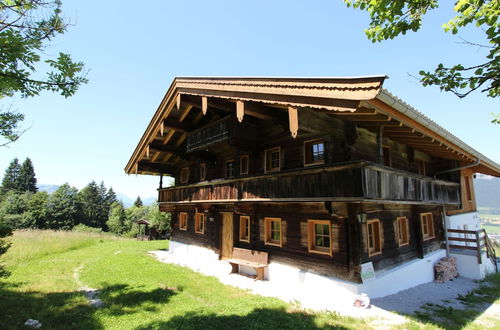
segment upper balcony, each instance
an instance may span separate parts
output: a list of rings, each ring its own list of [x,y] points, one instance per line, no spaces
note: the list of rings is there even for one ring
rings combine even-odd
[[[460,187],[458,183],[439,180],[389,168],[368,162],[342,163],[335,166],[308,168],[298,170],[269,173],[253,176],[230,179],[221,179],[181,186],[159,189],[159,202],[167,204],[177,204],[199,202],[246,202],[269,201],[363,201],[406,202],[455,205],[460,204]]]
[[[239,124],[234,117],[228,116],[191,132],[190,133],[187,138],[186,147],[186,151],[190,152],[203,149],[217,143],[231,139],[238,139],[246,141],[251,141],[251,137],[254,136],[256,130],[252,126],[248,121]]]

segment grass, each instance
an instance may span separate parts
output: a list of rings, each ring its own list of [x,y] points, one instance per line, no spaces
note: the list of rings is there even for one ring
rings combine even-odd
[[[481,228],[487,230],[485,231],[489,234],[500,234],[500,225],[489,225],[481,224]]]
[[[380,320],[361,320],[340,316],[335,313],[305,311],[294,305],[272,298],[253,295],[239,289],[223,285],[213,277],[204,276],[182,267],[160,263],[146,253],[150,250],[168,248],[168,241],[139,241],[114,237],[110,235],[78,232],[19,231],[14,234],[12,248],[1,258],[10,273],[9,277],[0,279],[0,329],[20,329],[28,318],[40,320],[43,329],[275,329],[315,329],[324,328],[347,329],[378,329],[381,325]],[[500,327],[499,319],[489,316],[484,320],[479,317],[485,304],[500,304],[500,275],[489,278],[479,290],[461,298],[467,306],[465,312],[437,305],[428,305],[405,324],[392,326],[397,329],[484,328],[485,324]],[[91,307],[85,295],[80,290],[82,285],[98,289],[105,306],[98,309]]]
[[[348,329],[371,327],[363,321],[339,316],[334,313],[315,313],[304,311],[277,299],[253,295],[239,289],[223,285],[214,278],[200,275],[185,268],[161,263],[147,255],[147,251],[168,247],[168,241],[138,241],[91,233],[35,231],[21,231],[14,234],[12,247],[2,259],[11,275],[0,280],[0,329],[21,329],[25,321],[30,318],[41,321],[43,329],[269,329],[277,328],[286,329],[302,328],[306,329],[329,328]],[[98,309],[92,308],[80,289],[81,283],[100,290],[100,297],[106,306]]]

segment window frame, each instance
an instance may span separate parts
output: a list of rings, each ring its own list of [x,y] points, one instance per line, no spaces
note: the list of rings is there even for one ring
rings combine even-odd
[[[183,184],[188,183],[189,181],[189,166],[186,166],[181,168],[180,179],[180,183]]]
[[[274,147],[272,148],[265,149],[264,166],[265,173],[281,171],[281,147]],[[274,168],[269,168],[269,170],[267,166],[268,164],[268,154],[269,152],[271,156],[271,153],[275,152],[276,150],[278,153],[278,167]]]
[[[179,212],[179,230],[186,231],[187,231],[188,227],[188,213],[186,212]],[[184,217],[184,226],[182,226],[182,220]]]
[[[247,154],[245,155],[241,155],[240,158],[240,175],[244,175],[249,173],[249,155]],[[242,165],[243,163],[243,159],[246,159],[246,171],[243,171]]]
[[[426,212],[424,213],[420,213],[420,222],[421,226],[422,238],[424,241],[428,240],[436,238],[435,237],[435,230],[434,225],[433,216],[432,212]],[[429,232],[428,234],[425,234],[424,229],[424,220],[426,223],[426,225]],[[432,233],[430,233],[429,226],[431,230],[432,228]]]
[[[243,242],[250,243],[250,225],[251,223],[250,216],[245,216],[241,215],[239,218],[239,241]],[[245,222],[246,222],[246,232],[247,238],[244,238],[242,228],[242,223]]]
[[[410,237],[409,225],[409,221],[407,217],[397,217],[396,220],[397,228],[398,247],[409,245]],[[406,229],[405,231],[406,237],[406,241],[402,241],[402,230],[400,222],[404,220]]]
[[[264,241],[265,245],[273,246],[282,247],[283,237],[281,218],[271,217],[265,217],[264,220],[264,235],[265,239]],[[272,233],[271,224],[276,221],[279,225],[279,228],[280,238],[278,243],[276,240],[271,240],[270,236]]]
[[[418,170],[418,174],[424,176],[426,176],[427,171],[426,167],[426,162],[425,160],[420,158],[416,158],[417,166]]]
[[[195,233],[200,234],[204,234],[205,230],[206,222],[206,218],[204,213],[197,212],[196,214],[195,212]],[[203,223],[202,229],[200,231],[200,223]]]
[[[326,151],[325,140],[321,138],[315,138],[317,139],[313,139],[305,141],[304,142],[304,166],[316,165],[325,163],[325,157]],[[319,161],[313,161],[313,156],[312,158],[313,153],[311,149],[312,146],[320,143],[323,145],[323,159]],[[308,159],[310,160],[308,163]]]
[[[235,162],[233,158],[229,159],[226,159],[224,162],[224,169],[223,167],[224,173],[224,178],[234,178],[235,176]],[[233,163],[232,174],[232,176],[229,176],[228,173],[228,165],[229,163]]]
[[[332,256],[332,234],[331,221],[329,220],[307,219],[308,233],[308,253],[315,253],[319,254]],[[329,236],[329,247],[328,251],[323,247],[316,247],[315,244],[316,233],[315,232],[315,224],[323,225],[327,224],[329,229],[328,238]],[[325,236],[324,234],[320,236]]]
[[[199,168],[200,181],[205,181],[206,179],[206,163],[200,163]]]
[[[367,227],[366,236],[368,253],[369,257],[370,257],[382,254],[383,246],[382,237],[381,233],[383,229],[381,223],[382,222],[378,219],[372,219],[367,221]],[[374,252],[371,251],[370,244],[370,225],[374,224],[378,224],[378,239],[377,241],[375,236],[374,239],[374,243],[378,241],[379,246],[379,250],[376,250],[376,247]]]

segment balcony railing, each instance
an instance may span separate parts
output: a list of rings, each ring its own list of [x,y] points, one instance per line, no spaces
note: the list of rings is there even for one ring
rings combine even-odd
[[[457,183],[438,180],[365,162],[358,162],[327,167],[321,167],[271,173],[248,177],[215,180],[196,184],[159,189],[159,203],[219,202],[258,201],[345,201],[370,200],[418,202],[437,204],[460,204],[460,185]]]

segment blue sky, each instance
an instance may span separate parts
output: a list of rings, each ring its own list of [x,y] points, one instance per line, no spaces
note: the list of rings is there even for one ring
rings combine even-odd
[[[51,92],[29,99],[14,98],[0,100],[3,106],[11,106],[26,114],[25,127],[31,127],[18,142],[0,150],[0,174],[14,157],[33,159],[39,184],[62,184],[66,181],[80,189],[92,180],[100,181],[129,196],[156,196],[158,177],[125,175],[123,169],[164,94],[175,76],[349,76],[385,74],[390,77],[383,86],[428,116],[477,150],[496,161],[500,161],[500,150],[496,144],[500,137],[500,127],[490,124],[491,112],[500,112],[499,102],[477,92],[463,100],[432,86],[425,88],[407,74],[417,74],[420,69],[431,69],[439,62],[446,64],[473,64],[483,53],[476,48],[460,44],[460,38],[444,32],[441,25],[453,16],[451,3],[427,16],[422,30],[390,41],[374,44],[367,40],[363,31],[369,22],[367,13],[348,8],[340,1],[147,1],[65,1],[63,13],[73,24],[65,35],[58,37],[46,51],[46,55],[54,55],[61,51],[70,52],[74,58],[86,62],[90,82],[69,100]],[[458,35],[470,41],[481,42],[482,37],[475,28],[469,28]]]

